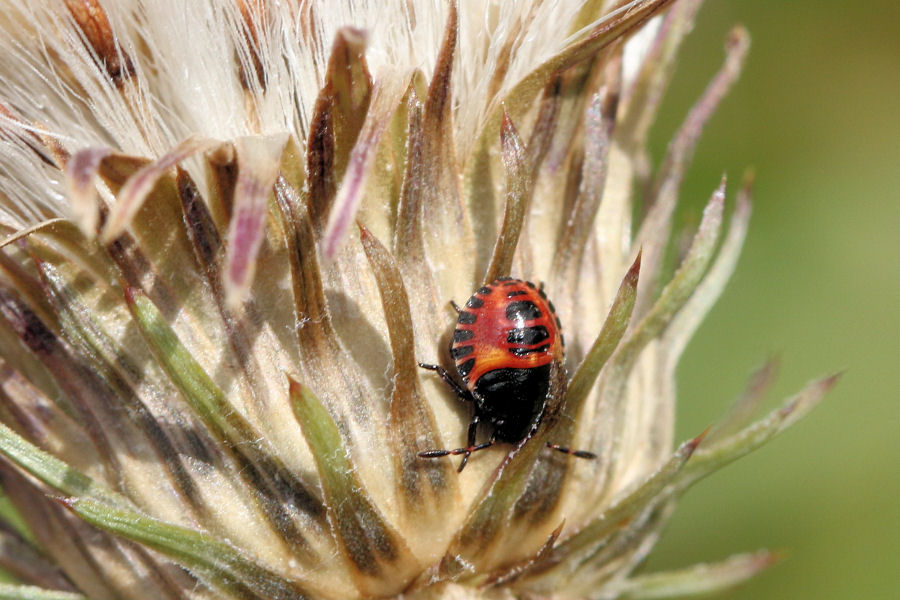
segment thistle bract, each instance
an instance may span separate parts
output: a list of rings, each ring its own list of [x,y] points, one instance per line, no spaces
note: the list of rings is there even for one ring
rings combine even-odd
[[[772,370],[766,368],[719,426],[679,445],[673,440],[674,374],[679,355],[732,271],[747,228],[751,182],[745,180],[725,220],[726,183],[710,182],[711,196],[690,244],[668,269],[672,215],[683,175],[703,125],[739,73],[749,40],[739,27],[728,38],[723,65],[681,126],[656,170],[646,156],[645,139],[699,0],[610,2],[363,2],[7,0],[0,39],[0,393],[0,483],[3,493],[0,565],[20,584],[0,586],[9,597],[36,598],[639,598],[709,591],[742,581],[773,561],[765,551],[673,573],[633,576],[683,492],[703,476],[762,444],[804,414],[834,382],[818,381],[762,420],[748,425]],[[418,362],[452,366],[447,351],[455,316],[449,305],[503,275],[542,282],[566,333],[565,361],[553,361],[542,416],[525,438],[480,451],[461,474],[449,458],[423,459],[418,453],[464,445],[471,410]],[[597,455],[590,461],[546,449],[547,441]]]

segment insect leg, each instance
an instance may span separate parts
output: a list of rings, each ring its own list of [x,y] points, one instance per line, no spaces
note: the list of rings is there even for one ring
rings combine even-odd
[[[456,382],[444,368],[438,365],[422,363],[418,363],[418,367],[436,372],[447,385],[461,398],[467,401],[472,401],[473,399],[470,393]]]
[[[475,444],[478,424],[480,420],[476,412],[469,424],[467,434],[467,448],[463,458],[458,468],[458,472],[461,472],[465,467],[472,452],[477,449]]]
[[[478,423],[480,422],[479,416],[474,416],[468,427],[467,440],[467,446],[459,448],[444,450],[432,450],[420,452],[416,455],[422,458],[436,458],[451,455],[463,455],[463,458],[457,470],[459,473],[464,469],[468,461],[469,457],[473,452],[487,448],[494,444],[494,439],[484,443],[478,444],[475,443]]]
[[[546,442],[547,447],[564,453],[572,455],[578,458],[589,459],[596,459],[597,455],[591,452],[582,450],[575,450],[549,442]]]

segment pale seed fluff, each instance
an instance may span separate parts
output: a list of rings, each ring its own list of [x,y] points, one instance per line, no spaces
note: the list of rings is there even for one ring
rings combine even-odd
[[[764,443],[807,412],[835,380],[820,380],[759,421],[751,422],[773,372],[767,364],[718,425],[684,443],[672,439],[678,357],[735,266],[749,218],[749,177],[728,203],[725,182],[710,182],[711,197],[688,246],[669,243],[680,184],[702,127],[739,73],[749,39],[740,27],[730,34],[720,68],[654,168],[645,150],[646,138],[700,0],[571,1],[429,0],[2,0],[0,46],[0,235],[0,562],[3,597],[52,599],[656,598],[713,591],[741,582],[774,561],[766,550],[655,575],[638,570],[683,492],[703,476]],[[550,390],[525,439],[475,452],[461,473],[457,457],[423,458],[418,453],[464,445],[472,408],[418,362],[441,364],[456,376],[447,349],[456,316],[450,306],[501,275],[541,282],[563,324],[567,353],[550,367]],[[548,450],[546,442],[592,452],[589,460]],[[492,424],[484,423],[477,439],[489,440]]]

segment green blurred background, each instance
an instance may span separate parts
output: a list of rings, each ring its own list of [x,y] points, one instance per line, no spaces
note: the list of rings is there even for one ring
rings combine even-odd
[[[729,196],[731,202],[745,166],[756,168],[755,208],[748,240],[733,280],[693,341],[680,365],[679,438],[696,435],[719,416],[742,388],[750,373],[768,357],[779,356],[782,367],[769,407],[818,376],[844,370],[842,382],[809,417],[754,454],[699,484],[687,494],[646,569],[675,568],[764,547],[787,550],[787,559],[752,582],[720,596],[739,599],[847,599],[900,598],[900,310],[900,23],[900,3],[891,1],[793,0],[788,1],[708,0],[685,47],[654,138],[657,158],[677,125],[723,59],[723,42],[732,24],[745,24],[753,39],[744,74],[707,128],[685,186],[679,224],[691,227],[723,171],[730,175]]]

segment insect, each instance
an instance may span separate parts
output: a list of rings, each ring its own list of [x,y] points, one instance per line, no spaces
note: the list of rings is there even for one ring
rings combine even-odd
[[[541,288],[530,282],[504,276],[477,290],[462,308],[451,302],[458,315],[457,323],[450,346],[450,355],[464,385],[460,385],[445,369],[438,365],[419,363],[422,368],[435,371],[460,398],[473,403],[474,413],[468,426],[466,447],[449,450],[431,450],[417,453],[421,458],[435,458],[450,455],[464,455],[457,471],[462,471],[473,452],[492,446],[496,442],[517,444],[532,434],[545,409],[550,388],[551,368],[554,362],[561,364],[564,356],[564,339],[554,306]],[[488,442],[476,444],[477,427],[482,422],[489,424],[493,431]],[[549,447],[582,458],[597,458],[593,453],[568,449],[548,442]]]

